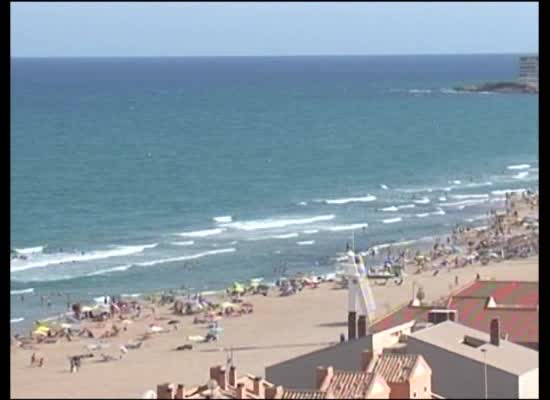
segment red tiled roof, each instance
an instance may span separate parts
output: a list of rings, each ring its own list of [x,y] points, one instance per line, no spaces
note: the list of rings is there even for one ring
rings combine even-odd
[[[282,399],[326,399],[327,394],[328,393],[314,390],[287,390],[285,389],[282,396]]]
[[[499,316],[501,323],[501,332],[509,334],[509,340],[518,343],[538,343],[539,315],[538,310],[533,308],[539,304],[539,286],[537,282],[506,281],[475,281],[471,285],[450,297],[448,303],[448,308],[458,310],[458,322],[465,325],[488,333],[491,319]],[[372,332],[379,332],[396,326],[412,320],[427,321],[428,312],[435,307],[430,306],[414,307],[406,305],[394,313],[389,315],[372,325]],[[486,308],[487,301],[491,295],[497,304],[497,308]],[[524,306],[518,308],[511,306]]]
[[[480,297],[487,298],[491,296],[494,298],[497,304],[510,304],[528,306],[535,306],[539,304],[539,286],[537,282],[503,281],[475,281],[473,284],[460,292],[455,294],[453,297]]]
[[[407,381],[418,358],[418,355],[402,354],[382,354],[376,361],[373,372],[379,374],[389,383],[398,383]]]
[[[488,333],[490,332],[490,321],[497,316],[500,320],[501,332],[509,335],[508,340],[518,343],[538,343],[539,339],[538,328],[539,330],[539,313],[537,309],[491,308],[486,308],[486,299],[482,298],[464,298],[456,297],[451,300],[450,304],[451,308],[458,310],[458,322],[472,328]]]
[[[360,371],[347,371],[339,370],[334,372],[334,374],[327,389],[327,390],[333,394],[335,398],[364,398],[365,394],[368,390],[374,376],[374,374]]]

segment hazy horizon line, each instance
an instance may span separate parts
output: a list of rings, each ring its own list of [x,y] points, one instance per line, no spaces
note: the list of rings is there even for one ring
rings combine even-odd
[[[58,59],[107,58],[113,59],[114,58],[281,58],[304,57],[387,57],[410,56],[457,56],[480,55],[539,55],[538,51],[528,52],[521,52],[515,51],[513,52],[480,52],[458,53],[406,53],[384,54],[300,54],[278,55],[119,55],[115,56],[105,55],[95,55],[61,56],[57,55],[41,56],[14,56],[10,55],[10,59]]]

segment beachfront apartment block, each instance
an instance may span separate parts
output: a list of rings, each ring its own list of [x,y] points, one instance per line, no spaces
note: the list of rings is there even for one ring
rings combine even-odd
[[[523,82],[528,83],[539,84],[539,56],[530,55],[532,56],[524,56],[520,57],[519,64],[519,80]]]
[[[446,321],[418,331],[407,337],[407,352],[421,354],[432,368],[432,387],[435,392],[446,398],[539,398],[539,368],[538,351],[501,339],[500,324],[498,318],[491,321],[491,334],[485,333],[452,321]]]

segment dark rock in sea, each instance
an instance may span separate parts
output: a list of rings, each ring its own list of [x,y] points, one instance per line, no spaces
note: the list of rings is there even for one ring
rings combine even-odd
[[[464,92],[482,92],[505,93],[522,93],[539,94],[539,89],[538,84],[518,82],[490,82],[477,85],[468,85],[456,87],[455,86],[454,90]]]

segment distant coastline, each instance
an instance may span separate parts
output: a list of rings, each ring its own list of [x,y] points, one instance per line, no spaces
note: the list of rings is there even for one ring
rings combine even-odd
[[[538,84],[508,81],[502,81],[500,82],[488,82],[480,84],[474,85],[467,85],[455,87],[454,90],[462,92],[483,92],[506,93],[518,93],[539,94],[539,89]]]

